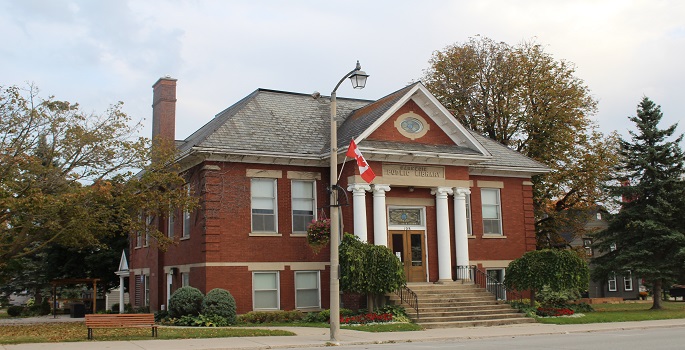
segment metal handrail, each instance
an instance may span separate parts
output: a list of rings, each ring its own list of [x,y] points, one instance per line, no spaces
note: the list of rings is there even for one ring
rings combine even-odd
[[[498,281],[490,276],[484,271],[476,267],[478,266],[471,266],[469,270],[471,271],[470,276],[475,284],[485,289],[496,297],[497,300],[521,300],[522,296],[519,292],[507,289],[504,283]]]
[[[416,314],[417,320],[419,319],[419,313],[418,298],[417,294],[406,286],[404,286],[395,291],[395,292],[400,298],[401,303],[405,303],[415,310]]]

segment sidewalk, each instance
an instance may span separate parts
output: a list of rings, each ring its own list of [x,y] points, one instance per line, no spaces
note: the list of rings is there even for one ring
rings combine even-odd
[[[437,341],[456,339],[473,339],[497,337],[508,337],[553,334],[561,334],[672,327],[685,327],[685,319],[666,320],[568,325],[526,324],[505,326],[435,329],[407,332],[373,333],[349,330],[340,330],[339,345],[357,345],[393,342],[414,342]],[[61,343],[43,343],[8,345],[0,345],[1,350],[83,350],[97,348],[111,350],[137,349],[150,350],[180,350],[184,349],[203,350],[238,349],[268,349],[314,347],[321,347],[330,345],[329,329],[300,327],[273,327],[272,329],[281,329],[295,332],[296,336],[251,337],[198,339],[163,340],[111,341],[92,341]]]

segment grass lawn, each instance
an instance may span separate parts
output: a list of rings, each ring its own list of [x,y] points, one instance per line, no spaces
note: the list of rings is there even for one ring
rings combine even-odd
[[[87,329],[83,322],[71,322],[69,323],[49,323],[25,325],[0,325],[0,344],[36,343],[41,342],[66,342],[87,341]],[[203,328],[159,327],[158,332],[158,339],[177,339],[200,338],[235,337],[268,336],[285,336],[296,335],[292,332],[277,330],[268,330],[253,328]],[[150,329],[144,328],[118,328],[116,329],[97,329],[93,331],[95,341],[116,340],[143,340],[152,339]]]
[[[83,322],[70,322],[68,323],[47,323],[23,325],[0,325],[0,344],[40,343],[47,342],[72,342],[87,341],[87,329]],[[158,339],[177,339],[200,338],[269,336],[288,336],[296,334],[287,331],[258,329],[258,327],[312,327],[329,328],[328,323],[262,323],[264,324],[248,325],[242,324],[236,327],[221,328],[163,327],[158,328]],[[94,329],[94,341],[124,340],[148,340],[153,339],[148,328],[117,328],[115,329]],[[359,331],[376,332],[390,332],[424,330],[421,326],[410,323],[396,323],[394,324],[378,324],[354,326],[344,326],[340,328]]]
[[[597,323],[613,322],[636,321],[685,318],[685,302],[662,301],[663,310],[650,310],[652,303],[631,303],[609,304],[598,304],[592,305],[595,311],[587,313],[582,317],[565,317],[537,318],[538,322],[549,324],[574,324]]]

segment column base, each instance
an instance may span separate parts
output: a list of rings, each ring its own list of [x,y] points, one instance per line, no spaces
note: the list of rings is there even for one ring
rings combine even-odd
[[[441,284],[451,283],[455,282],[451,279],[440,279],[437,281],[433,283],[436,284]]]

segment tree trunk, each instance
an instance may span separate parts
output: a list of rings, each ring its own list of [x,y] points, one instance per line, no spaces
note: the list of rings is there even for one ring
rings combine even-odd
[[[662,280],[660,279],[656,279],[653,284],[653,305],[650,310],[658,310],[662,309]]]
[[[530,306],[531,308],[535,308],[535,289],[531,289],[530,294]]]
[[[375,306],[375,299],[373,294],[369,293],[367,295],[367,308],[369,312],[372,312],[374,310]]]

